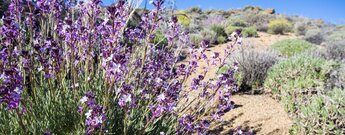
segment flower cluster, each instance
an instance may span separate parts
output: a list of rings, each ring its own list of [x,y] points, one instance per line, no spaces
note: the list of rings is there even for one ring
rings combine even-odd
[[[51,109],[59,103],[75,109],[77,99],[81,96],[78,112],[86,117],[83,123],[78,123],[72,126],[85,130],[81,125],[86,126],[86,134],[102,133],[107,129],[112,133],[122,132],[132,134],[171,128],[181,128],[162,132],[172,131],[169,134],[180,133],[206,133],[213,116],[218,119],[233,106],[230,97],[232,91],[236,90],[234,79],[235,69],[231,69],[227,72],[212,80],[205,79],[209,67],[200,67],[199,61],[203,60],[207,62],[209,66],[223,66],[235,44],[231,44],[222,57],[221,52],[214,52],[212,56],[206,56],[206,50],[210,43],[206,40],[202,41],[199,48],[190,44],[188,32],[183,32],[176,16],[164,17],[164,0],[155,0],[151,2],[155,8],[151,10],[136,11],[133,3],[123,0],[118,0],[116,4],[103,9],[100,5],[101,0],[89,0],[76,3],[62,0],[43,0],[31,1],[13,0],[0,28],[0,103],[6,105],[9,110],[16,109],[22,106],[34,106],[39,109],[32,109],[26,114],[27,121],[23,123],[20,115],[18,118],[24,134],[36,134],[36,131],[48,131],[55,134],[59,129],[26,130],[24,125],[37,118],[34,114],[42,114],[40,109]],[[190,92],[200,92],[203,100],[212,102],[200,105],[191,103],[180,105],[180,101],[188,100]],[[168,41],[167,45],[162,46],[152,43],[158,30],[164,29],[161,25],[165,23],[168,24],[163,33]],[[181,52],[189,49],[187,63],[180,62]],[[33,122],[32,127],[38,128],[55,126],[48,125],[41,126],[40,119]],[[134,14],[138,14],[137,24],[129,26],[129,22],[135,19]],[[203,72],[192,78],[198,68],[203,68]],[[168,127],[161,128],[157,123],[168,123]],[[190,111],[191,105],[196,105],[196,110]],[[97,105],[95,93],[100,98]],[[189,89],[184,91],[185,85],[190,85]],[[53,120],[46,123],[54,123],[61,120]],[[48,100],[41,104],[40,99]],[[176,117],[186,113],[181,118]],[[43,110],[50,113],[50,110]],[[188,80],[193,80],[187,84]]]
[[[1,72],[3,72],[0,77],[1,86],[0,87],[0,103],[6,103],[9,110],[13,109],[17,109],[21,100],[21,96],[23,89],[23,85],[22,83],[23,79],[20,75],[20,70],[14,67],[10,67],[10,69],[4,69],[6,70]]]
[[[88,91],[80,100],[82,106],[79,107],[78,112],[82,114],[85,113],[86,118],[86,122],[85,123],[87,127],[86,132],[86,134],[93,134],[96,130],[100,130],[103,131],[102,125],[103,125],[106,119],[105,113],[103,107],[99,105],[97,105],[95,100],[95,96],[92,91]]]
[[[179,126],[182,127],[182,128],[178,130],[178,132],[182,132],[191,134],[192,133],[204,134],[207,130],[209,128],[210,122],[207,120],[202,120],[197,123],[195,123],[195,117],[194,117],[191,115],[185,115],[180,118],[178,122],[179,122]]]
[[[178,100],[179,95],[182,85],[179,81],[176,81],[169,85],[164,92],[157,96],[156,101],[157,102],[155,105],[151,105],[150,108],[153,117],[157,118],[161,116],[164,112],[171,113],[175,110],[176,105],[176,101]]]
[[[18,22],[17,24],[18,17],[15,13],[21,10],[19,3],[11,3],[9,6],[9,12],[7,12],[6,16],[3,20],[3,25],[0,29],[0,40],[1,38],[0,54],[0,104],[6,104],[8,110],[17,109],[21,101],[21,96],[23,89],[24,84],[23,80],[22,71],[17,65],[21,64],[20,59],[21,55],[25,53],[20,50],[20,47],[18,37],[20,36],[19,27]]]

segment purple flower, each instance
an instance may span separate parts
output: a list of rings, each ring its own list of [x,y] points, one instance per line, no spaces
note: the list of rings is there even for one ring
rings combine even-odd
[[[181,133],[181,132],[183,133],[194,134],[192,133],[204,134],[207,130],[209,127],[209,123],[211,123],[207,120],[204,120],[196,121],[194,117],[195,116],[189,115],[183,115],[178,121],[179,125],[179,129],[178,132]]]
[[[52,132],[50,131],[47,131],[43,132],[43,135],[52,135]]]
[[[0,86],[0,98],[1,104],[3,103],[7,105],[7,109],[11,110],[13,109],[17,109],[19,106],[21,100],[21,96],[23,89],[23,85],[22,83],[23,79],[20,75],[20,70],[15,68],[16,67],[13,67],[9,69],[5,69],[5,71],[2,71],[2,76],[0,80],[0,82],[2,82]]]
[[[102,127],[102,125],[105,121],[106,120],[105,111],[102,106],[96,104],[95,97],[92,91],[88,91],[80,100],[80,101],[82,105],[78,107],[78,112],[80,113],[84,113],[82,112],[86,113],[84,114],[86,118],[85,124],[86,126],[86,134],[92,134],[96,131],[98,130],[102,132],[104,130],[100,128]],[[85,107],[85,105],[86,101],[87,103]],[[84,110],[85,109],[87,110]],[[85,111],[87,112],[84,112]]]
[[[202,75],[197,76],[199,77],[193,78],[193,79],[191,83],[191,86],[193,90],[195,90],[199,88],[200,84],[200,83],[204,78],[204,76]]]
[[[158,106],[151,106],[149,107],[151,111],[152,115],[152,117],[157,118],[161,116],[165,111],[165,107],[161,105],[156,105]]]

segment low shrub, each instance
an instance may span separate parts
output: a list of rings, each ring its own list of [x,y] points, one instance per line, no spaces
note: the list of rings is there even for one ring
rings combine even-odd
[[[221,36],[226,37],[227,35],[225,31],[224,27],[223,27],[219,25],[213,25],[212,27],[211,25],[211,30],[215,32],[217,37]]]
[[[248,28],[244,28],[242,32],[242,35],[245,37],[258,37],[258,35],[256,27],[246,27]]]
[[[187,27],[191,24],[191,19],[188,17],[186,12],[184,11],[178,11],[176,12],[177,16],[178,22],[184,26]]]
[[[289,57],[294,55],[297,54],[304,52],[309,49],[313,48],[313,46],[312,44],[307,42],[303,40],[297,39],[288,39],[280,41],[279,41],[275,43],[271,46],[273,49],[277,50],[283,54],[284,56],[288,56]]]
[[[262,86],[266,77],[268,69],[272,66],[277,62],[278,62],[280,58],[279,59],[278,53],[272,50],[256,50],[252,48],[250,49],[241,49],[241,50],[234,53],[233,58],[234,59],[229,59],[228,63],[232,63],[235,61],[238,63],[239,67],[238,71],[235,75],[236,80],[236,84],[239,86],[241,91],[243,91],[254,90],[251,92],[254,92]],[[220,74],[225,72],[232,66],[228,65],[226,65],[217,70],[217,74]]]
[[[184,29],[190,33],[198,33],[199,32],[204,28],[194,20],[193,19],[191,23],[188,27],[184,27],[186,28]]]
[[[279,98],[283,103],[285,107],[286,111],[294,113],[296,110],[296,100],[300,95],[309,94],[314,94],[318,92],[317,90],[323,90],[325,86],[325,82],[328,78],[328,75],[334,67],[335,63],[322,58],[312,57],[304,55],[299,55],[282,61],[272,67],[269,71],[266,79],[264,83],[265,89],[269,90]]]
[[[267,32],[268,30],[268,23],[262,23],[261,24],[257,24],[254,26],[258,29],[256,30],[262,32]]]
[[[339,80],[332,80],[332,78],[345,78],[345,75],[341,76],[333,76],[335,70],[338,75],[345,70],[342,64],[339,69],[339,66],[336,62],[325,60],[327,59],[316,57],[312,57],[308,55],[299,55],[282,61],[275,65],[269,70],[268,75],[264,83],[265,88],[272,91],[284,105],[285,109],[294,117],[294,124],[291,130],[290,134],[344,134],[344,124],[345,117],[343,117],[345,113],[345,104],[344,100],[345,92],[343,86],[333,84],[338,84]],[[333,86],[329,87],[330,82],[332,82]]]
[[[207,28],[211,28],[216,25],[217,26],[223,27],[224,28],[226,24],[226,19],[225,17],[218,14],[215,14],[207,16],[207,18],[203,19],[202,22],[203,27]]]
[[[220,44],[226,43],[227,39],[227,38],[223,36],[219,36],[218,38],[217,36],[217,43]]]
[[[327,51],[326,48],[315,48],[317,47],[307,50],[300,54],[298,55],[304,55],[308,56],[313,57],[323,58],[329,60],[327,55]]]
[[[331,43],[327,43],[325,47],[326,49],[326,55],[327,55],[326,57],[330,59],[339,60],[345,60],[345,40],[341,41],[339,41]]]
[[[345,63],[341,64],[339,68],[334,70],[330,73],[330,77],[328,81],[327,82],[327,88],[330,89],[336,88],[345,89],[345,64],[343,64]]]
[[[324,40],[324,35],[321,30],[322,29],[310,29],[312,30],[308,30],[305,35],[304,39],[309,42],[315,44],[320,45],[323,41],[324,43],[325,38]]]
[[[217,33],[213,31],[208,29],[205,29],[201,31],[200,34],[203,38],[205,40],[211,41],[209,42],[213,44],[216,43],[217,37]]]
[[[337,27],[337,28],[328,34],[325,38],[326,41],[330,42],[334,42],[343,40],[344,42],[345,38],[345,27]]]
[[[345,129],[344,131],[345,123],[344,124],[345,119],[345,89],[334,89],[323,94],[312,96],[307,96],[297,104],[299,110],[296,114],[295,121],[296,121],[291,130],[292,135],[293,134],[334,134],[336,135],[345,134]]]
[[[199,45],[202,41],[203,40],[203,36],[202,36],[199,34],[191,34],[189,35],[190,37],[190,42],[194,45],[199,46]]]
[[[298,22],[296,23],[295,23],[294,27],[294,31],[296,34],[297,35],[305,35],[306,33],[307,28],[307,24],[304,22]]]
[[[262,86],[264,81],[265,80],[268,69],[276,63],[279,59],[278,53],[272,50],[265,50],[245,49],[247,50],[242,50],[240,53],[236,54],[235,59],[238,62],[239,66],[239,73],[241,77],[240,83],[242,89],[253,88],[258,88]]]
[[[248,13],[244,14],[244,18],[243,16],[244,21],[248,23],[251,26],[255,26],[259,32],[260,31],[267,32],[268,28],[268,25],[269,21],[273,19],[274,17],[273,15],[261,12],[257,13]]]
[[[236,17],[232,17],[228,19],[228,25],[239,27],[245,27],[249,26],[249,24],[243,20],[240,16],[234,16]]]
[[[268,25],[268,32],[274,34],[283,34],[287,32],[290,32],[291,28],[291,24],[288,20],[284,19],[278,19],[274,20],[271,20]]]
[[[225,29],[225,31],[227,35],[230,35],[237,29],[241,27],[231,26],[233,25],[228,25]]]

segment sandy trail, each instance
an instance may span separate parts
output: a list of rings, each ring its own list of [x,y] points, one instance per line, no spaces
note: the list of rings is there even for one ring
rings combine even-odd
[[[216,123],[213,129],[212,133],[217,134],[228,134],[230,129],[240,126],[245,129],[254,130],[255,134],[267,134],[276,135],[289,134],[289,129],[292,124],[292,121],[284,110],[283,106],[277,101],[271,98],[270,94],[252,95],[239,94],[235,94],[232,98],[236,105],[235,109],[231,110],[222,117],[224,121],[220,123]],[[299,38],[293,35],[273,35],[265,33],[259,33],[259,38],[245,38],[243,41],[244,44],[248,46],[248,45],[254,48],[263,49],[268,48],[272,44],[277,41],[290,38]],[[223,44],[208,48],[206,53],[207,57],[211,57],[214,52],[219,52],[221,57],[225,56],[223,50],[227,48],[227,44]],[[202,73],[201,67],[207,66],[207,63],[201,60],[198,64],[199,68],[194,75],[193,75],[188,79],[185,87],[187,88],[191,81],[191,79]],[[209,71],[206,75],[204,80],[208,80],[215,77],[218,67],[214,66],[210,66]],[[190,93],[188,97],[193,99],[198,97],[198,93]]]

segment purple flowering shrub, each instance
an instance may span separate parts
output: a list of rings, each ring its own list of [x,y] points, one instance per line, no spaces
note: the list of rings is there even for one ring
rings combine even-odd
[[[206,49],[210,43],[206,40],[200,43],[200,48],[195,48],[189,41],[188,33],[181,31],[180,26],[176,17],[167,18],[162,16],[166,11],[164,7],[164,0],[156,0],[151,2],[155,8],[151,11],[144,11],[137,26],[133,27],[126,27],[139,3],[130,3],[120,0],[114,5],[104,9],[99,6],[101,0],[92,0],[76,3],[59,0],[40,0],[34,1],[12,0],[3,20],[3,24],[0,29],[0,117],[1,121],[0,132],[7,134],[104,134],[108,133],[123,134],[179,134],[206,133],[209,126],[213,120],[221,120],[221,116],[232,108],[233,104],[230,99],[232,91],[236,90],[234,75],[237,65],[210,81],[203,79],[208,71],[204,66],[204,73],[192,79],[192,84],[185,84],[198,67],[198,61],[204,60],[210,65],[225,66],[225,61],[230,55],[235,44],[229,44],[228,49],[224,50],[224,58],[217,51],[209,59],[205,54]],[[169,24],[165,33],[168,44],[163,46],[153,42],[156,34],[163,22]],[[179,57],[184,48],[189,48],[188,63],[179,63]],[[200,94],[198,100],[190,100],[188,96],[192,91]],[[213,101],[212,103],[201,101]]]

